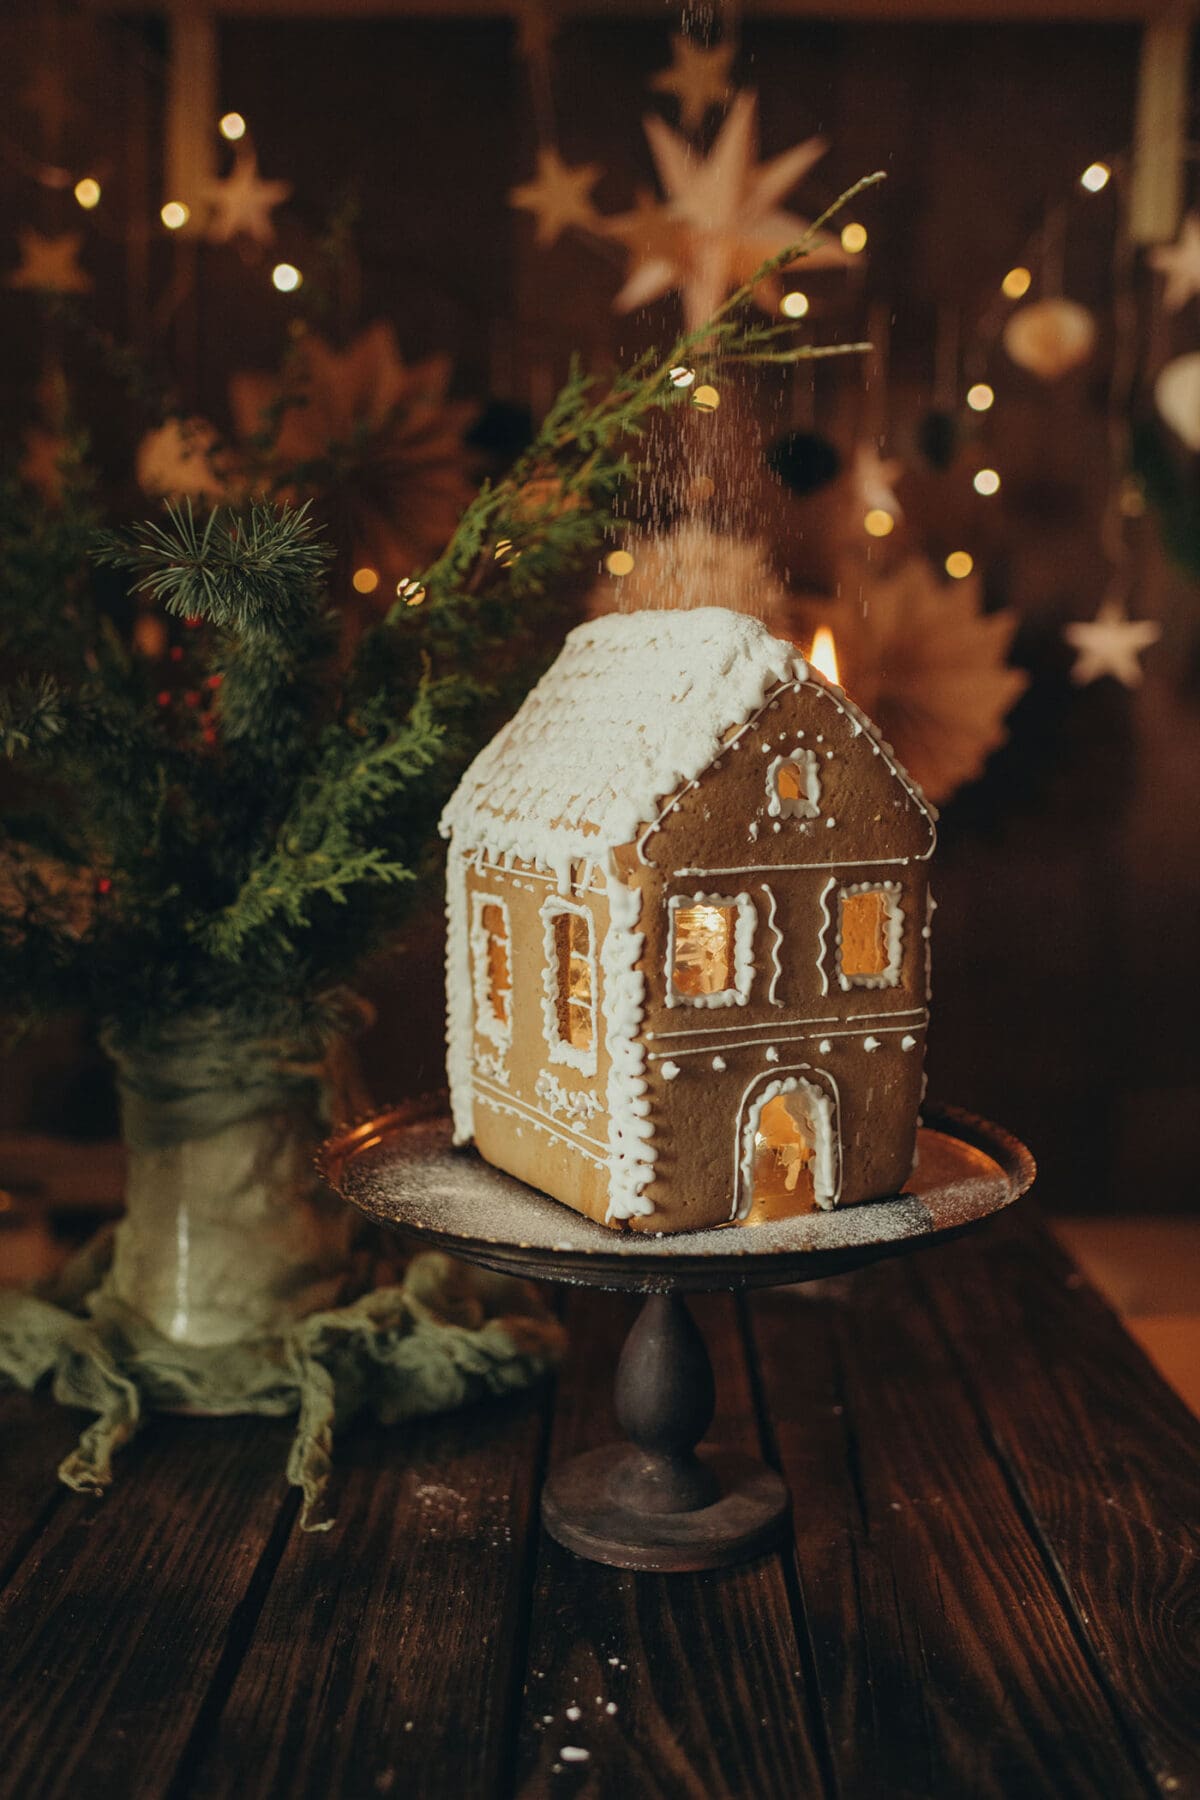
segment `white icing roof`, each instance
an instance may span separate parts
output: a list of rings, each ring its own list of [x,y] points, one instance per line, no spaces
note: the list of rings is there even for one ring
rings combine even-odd
[[[442,817],[441,830],[499,853],[508,852],[558,867],[570,856],[599,860],[607,850],[630,842],[681,786],[700,775],[718,753],[724,733],[746,721],[778,683],[807,675],[807,667],[791,644],[774,638],[759,620],[721,608],[710,607],[684,611],[644,611],[606,616],[571,631],[558,658],[509,722],[471,764]]]

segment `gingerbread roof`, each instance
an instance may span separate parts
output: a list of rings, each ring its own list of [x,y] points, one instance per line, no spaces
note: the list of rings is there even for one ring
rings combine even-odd
[[[513,717],[472,763],[442,816],[441,832],[499,855],[512,854],[565,872],[574,857],[600,862],[609,850],[630,842],[680,787],[699,776],[718,754],[726,733],[746,722],[780,683],[806,679],[809,668],[791,644],[775,638],[759,620],[724,608],[610,614],[575,628],[566,638],[562,652]],[[839,692],[838,700],[873,739],[878,734]],[[919,792],[896,770],[924,807]]]

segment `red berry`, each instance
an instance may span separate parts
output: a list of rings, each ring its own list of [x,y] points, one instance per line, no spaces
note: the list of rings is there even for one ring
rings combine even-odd
[[[169,706],[172,698],[171,693],[164,689],[157,694],[156,699],[158,706],[163,707]]]
[[[113,884],[111,879],[107,877],[100,877],[96,883],[96,890],[99,895],[105,895],[110,892]]]

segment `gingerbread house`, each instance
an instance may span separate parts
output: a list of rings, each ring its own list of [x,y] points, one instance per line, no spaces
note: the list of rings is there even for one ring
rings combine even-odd
[[[662,1232],[754,1221],[885,1197],[900,1191],[911,1170],[923,1082],[935,813],[861,711],[758,621],[727,610],[613,614],[573,630],[549,672],[469,769],[441,821],[448,839],[448,1070],[456,1142],[474,1142],[485,1159],[600,1222]]]

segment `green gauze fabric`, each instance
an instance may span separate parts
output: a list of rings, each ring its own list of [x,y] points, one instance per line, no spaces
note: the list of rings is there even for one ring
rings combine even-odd
[[[400,1285],[375,1288],[351,1303],[296,1319],[279,1335],[206,1348],[174,1344],[101,1287],[111,1250],[109,1233],[78,1256],[50,1290],[0,1290],[0,1376],[28,1390],[50,1375],[56,1400],[97,1415],[58,1470],[61,1480],[78,1491],[102,1492],[112,1479],[112,1459],[149,1411],[160,1410],[298,1416],[286,1474],[303,1493],[302,1529],[327,1530],[336,1522],[323,1511],[336,1431],[364,1412],[391,1425],[526,1387],[556,1363],[564,1346],[561,1328],[527,1283],[473,1269],[441,1254],[424,1253],[411,1262]]]

